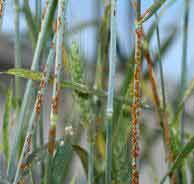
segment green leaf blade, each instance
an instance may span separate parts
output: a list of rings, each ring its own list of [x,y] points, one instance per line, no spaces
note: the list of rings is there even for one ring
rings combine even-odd
[[[9,154],[10,150],[9,145],[9,127],[11,111],[12,103],[13,93],[11,88],[11,86],[8,90],[6,97],[5,109],[3,117],[3,127],[2,131],[3,139],[2,137],[3,143],[3,150],[7,163],[9,160]]]

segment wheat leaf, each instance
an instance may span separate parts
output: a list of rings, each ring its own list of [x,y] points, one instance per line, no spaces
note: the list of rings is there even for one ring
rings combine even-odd
[[[181,164],[193,150],[194,148],[194,135],[189,141],[183,148],[182,150],[177,156],[174,163],[173,164],[170,169],[167,173],[163,178],[160,184],[163,184],[169,175],[170,175],[177,169],[178,169]]]
[[[78,145],[73,145],[73,147],[72,145],[73,149],[75,152],[79,157],[81,161],[83,167],[86,174],[87,176],[88,170],[88,155],[87,151],[80,146]]]
[[[81,95],[94,95],[102,98],[106,98],[107,97],[107,93],[105,91],[92,89],[93,88],[88,88],[86,85],[74,82],[74,81],[63,80],[60,84],[61,84],[61,88],[67,88],[72,89],[76,91]],[[36,81],[40,81],[43,73],[26,69],[20,68],[17,69],[13,68],[15,69],[10,69],[6,71],[0,73],[1,74],[6,74],[15,76]],[[124,98],[126,97],[120,96],[116,96],[114,97],[117,103],[118,102],[119,102],[131,105],[131,100]],[[143,102],[142,103],[143,108],[151,110],[151,107]],[[51,83],[53,83],[53,77],[51,77],[49,81]]]
[[[3,139],[2,137],[3,141],[3,150],[5,157],[8,163],[9,157],[9,149],[10,151],[9,144],[9,128],[10,116],[12,104],[12,100],[13,94],[11,87],[10,87],[7,92],[6,98],[5,109],[3,119],[3,133],[2,131]]]
[[[143,15],[140,21],[142,23],[146,21],[159,10],[159,8],[167,1],[165,0],[162,0],[158,1],[151,5],[146,11]]]

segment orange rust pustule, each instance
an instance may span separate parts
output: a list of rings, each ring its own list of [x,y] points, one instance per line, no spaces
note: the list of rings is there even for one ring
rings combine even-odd
[[[21,170],[25,170],[27,167],[28,166],[24,163],[21,163],[20,168]]]
[[[56,126],[52,126],[49,131],[49,137],[48,150],[49,154],[53,155],[54,151],[56,147]]]
[[[41,89],[46,87],[46,81],[45,80],[41,80],[40,85],[40,87]]]
[[[37,100],[36,101],[35,108],[36,114],[40,114],[41,110],[41,108],[43,100],[43,95],[40,93],[38,93]]]
[[[58,112],[59,103],[60,95],[60,89],[58,89],[56,95],[52,100],[52,102],[51,109],[54,114],[57,114]]]
[[[40,84],[40,88],[45,88],[46,86],[46,81],[45,80],[46,76],[46,72],[45,72],[43,72],[42,77]],[[45,65],[45,71],[46,71],[46,67],[47,68]]]
[[[56,20],[53,24],[53,32],[56,33],[57,31],[57,22]]]
[[[139,184],[139,173],[137,172],[137,168],[136,164],[133,164],[132,167],[132,184]]]
[[[45,7],[44,7],[42,15],[42,19],[46,18],[45,17],[46,11],[48,7],[48,2],[49,4],[48,0],[46,2],[46,3]]]
[[[58,31],[62,23],[61,21],[61,17],[58,17],[57,22],[57,30],[55,31]]]

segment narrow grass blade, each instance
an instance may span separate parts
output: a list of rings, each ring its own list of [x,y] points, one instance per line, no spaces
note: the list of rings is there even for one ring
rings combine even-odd
[[[11,112],[12,102],[13,93],[11,88],[11,86],[8,90],[6,97],[5,110],[4,109],[3,122],[2,136],[3,144],[3,150],[7,163],[9,160],[10,149],[9,144],[10,146],[9,141],[9,128]]]
[[[190,96],[191,96],[194,89],[194,79],[192,79],[186,90],[185,90],[181,100],[180,99],[180,103],[178,105],[177,111],[175,115],[175,121],[176,123],[179,118],[179,116],[183,108],[185,103]]]
[[[41,22],[42,8],[42,1],[38,0],[36,0],[36,13],[35,11],[36,15],[36,18],[35,16],[37,23],[37,30],[39,31],[40,30]]]
[[[79,157],[82,163],[82,165],[84,169],[86,176],[88,172],[88,155],[87,151],[78,145],[73,145],[73,147],[72,145],[73,149],[75,152]]]
[[[20,18],[19,20],[20,13],[19,8],[20,10],[20,5],[18,0],[14,0],[14,14],[15,12],[14,21],[15,38],[14,44],[15,48],[15,68],[21,68],[21,51],[20,44],[21,46],[20,39]],[[15,96],[18,102],[20,101],[21,95],[21,83],[19,78],[17,77],[15,77]]]
[[[163,111],[167,110],[166,109],[166,99],[165,90],[164,75],[162,62],[161,53],[161,46],[160,35],[159,26],[159,22],[158,22],[159,20],[157,12],[155,13],[156,21],[156,34],[157,38],[158,54],[158,59],[159,65],[160,77],[162,92],[162,97],[163,107]],[[153,1],[156,2],[157,2],[157,0]]]
[[[31,10],[29,6],[29,2],[28,0],[24,0],[23,8],[22,9],[25,16],[25,18],[27,23],[30,36],[32,43],[33,48],[35,48],[36,44],[37,37],[38,33],[36,28],[35,21],[32,14]]]
[[[171,33],[170,33],[164,41],[162,41],[161,46],[161,58],[163,58],[167,53],[167,52],[173,44],[175,40],[177,33],[177,29],[175,28],[174,27]],[[154,69],[158,66],[158,62],[157,62],[159,58],[159,55],[157,51],[155,54],[154,52],[153,60],[153,64],[152,62],[153,68]],[[148,71],[145,71],[144,75],[144,79],[147,79],[148,77]],[[148,47],[147,45],[146,47]]]
[[[110,27],[110,44],[109,63],[109,71],[108,90],[107,104],[106,111],[106,152],[105,163],[106,161],[105,168],[105,183],[107,184],[111,184],[112,182],[112,174],[111,176],[112,170],[112,131],[113,111],[114,92],[115,82],[116,62],[116,46],[117,30],[116,26],[117,8],[117,0],[111,0],[110,3],[111,8]]]
[[[187,82],[187,60],[188,42],[188,38],[189,20],[189,12],[190,0],[185,0],[184,3],[184,16],[183,33],[182,51],[182,59],[181,72],[180,89],[180,96],[181,98],[186,88]],[[182,145],[184,142],[184,138],[185,130],[183,119],[184,121],[184,106],[183,108],[183,112],[182,112],[179,126],[180,132],[180,141]]]
[[[140,20],[141,23],[143,23],[149,19],[152,15],[154,15],[155,12],[159,10],[159,8],[167,1],[165,0],[159,0],[155,2],[145,11],[145,12],[142,16]]]
[[[65,176],[68,174],[68,170],[70,167],[69,161],[72,159],[73,150],[71,145],[70,144],[66,142],[61,142],[63,143],[59,144],[56,150],[56,153],[53,159],[53,161],[52,168],[53,166],[52,173],[52,183],[55,184],[61,184],[65,180]]]
[[[160,184],[164,184],[164,183],[168,176],[170,176],[175,170],[179,168],[184,160],[188,158],[187,157],[194,149],[194,137],[190,138],[190,139],[186,145],[185,143],[185,145],[182,149],[182,150],[177,156],[173,164],[170,169],[167,173],[163,178],[160,183]]]

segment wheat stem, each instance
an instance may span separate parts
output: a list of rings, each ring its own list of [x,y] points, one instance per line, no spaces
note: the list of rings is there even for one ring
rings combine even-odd
[[[60,92],[61,73],[62,57],[63,38],[64,34],[64,11],[66,3],[66,0],[59,0],[58,9],[57,21],[56,36],[56,53],[55,64],[54,79],[53,88],[52,101],[50,119],[49,139],[48,152],[51,154],[49,155],[53,155],[55,148],[55,144],[52,144],[55,142],[56,134],[56,126],[58,119],[59,104]]]
[[[180,97],[182,97],[187,85],[187,60],[188,36],[188,27],[189,21],[188,23],[189,17],[189,8],[190,0],[185,0],[184,3],[184,11],[183,34],[182,51],[182,58],[181,73],[180,90]],[[181,117],[182,117],[180,121],[180,139],[182,145],[184,142],[184,123],[183,121],[184,111],[183,109],[183,113]],[[183,108],[184,110],[184,107]]]
[[[162,62],[161,53],[161,43],[160,38],[159,25],[158,21],[159,21],[158,15],[156,11],[155,15],[156,21],[156,35],[157,39],[158,53],[158,59],[159,65],[160,77],[162,92],[162,97],[163,107],[163,111],[165,111],[166,107],[166,101],[165,88],[164,75]],[[157,2],[157,0],[154,1]]]
[[[142,25],[137,23],[140,19],[141,11],[141,0],[137,0],[136,2],[137,6],[136,11],[136,32],[135,39],[136,37],[135,50],[135,60],[134,75],[133,94],[132,116],[132,184],[139,184],[139,170],[138,166],[139,148],[139,133],[140,109],[141,111],[140,104],[141,99],[140,96],[140,77],[141,69],[142,49],[142,33],[143,35],[142,29]]]
[[[116,26],[117,3],[117,0],[111,0],[111,10],[110,29],[110,44],[109,63],[109,71],[108,90],[108,95],[106,111],[106,162],[105,179],[105,183],[107,184],[111,184],[112,182],[111,174],[112,170],[112,126],[113,110],[114,90],[115,84],[115,80],[116,60],[116,37],[117,33]]]
[[[15,12],[14,21],[15,38],[14,44],[15,48],[15,68],[21,68],[21,51],[20,44],[21,46],[20,41],[20,23],[19,16],[20,14],[19,9],[20,7],[19,2],[18,0],[14,0],[14,14]],[[18,102],[19,102],[19,101],[21,97],[21,83],[19,78],[17,77],[15,77],[15,96]]]

